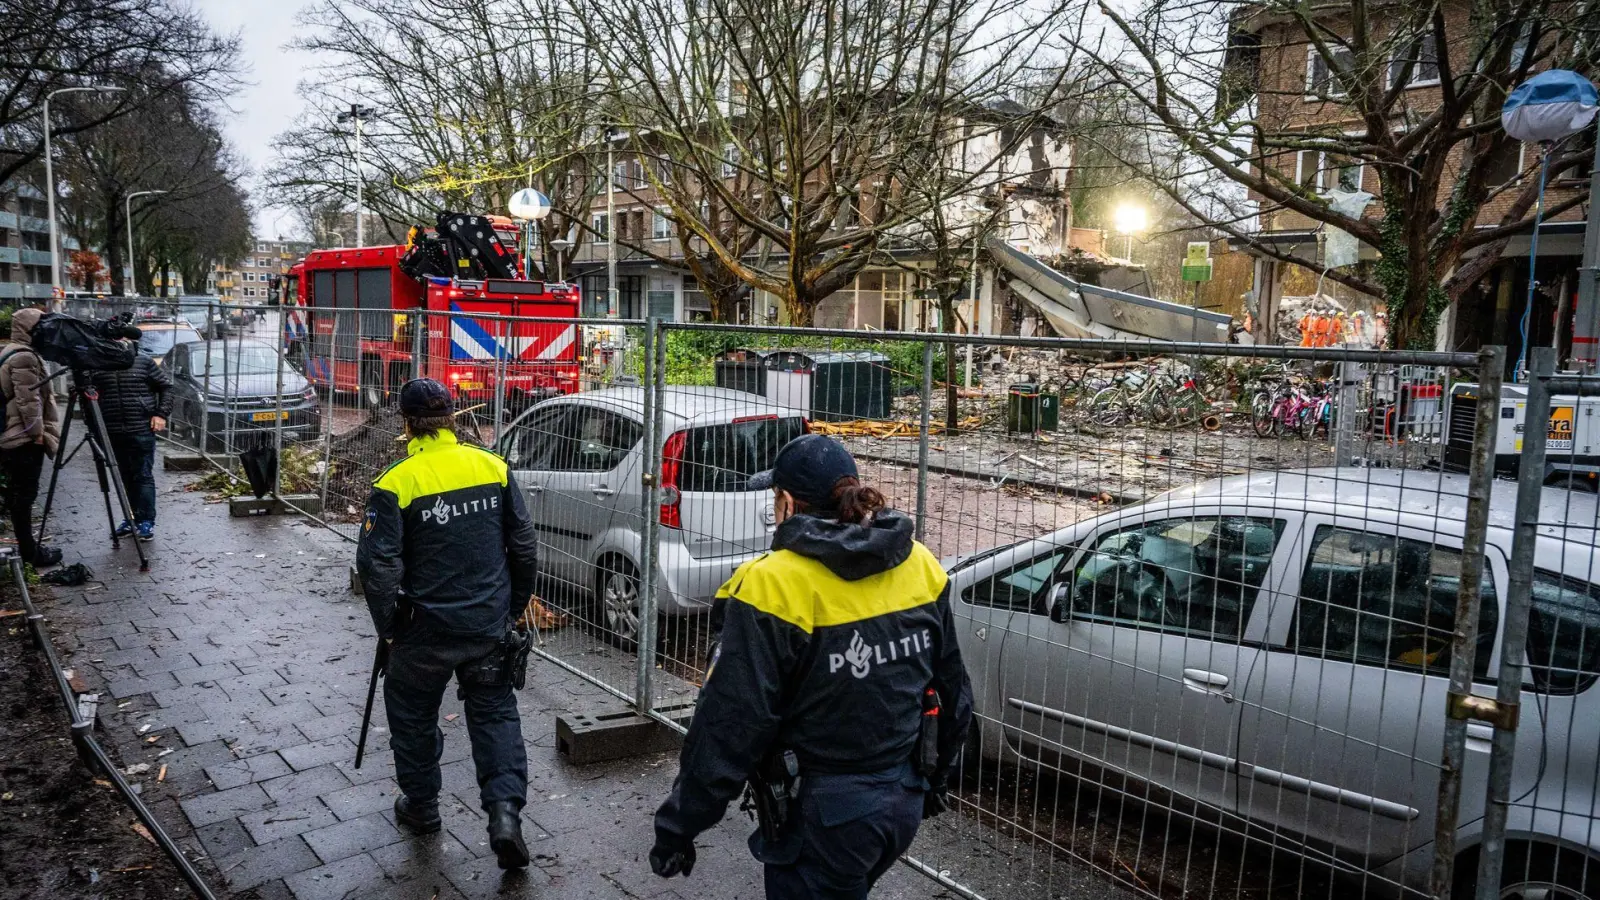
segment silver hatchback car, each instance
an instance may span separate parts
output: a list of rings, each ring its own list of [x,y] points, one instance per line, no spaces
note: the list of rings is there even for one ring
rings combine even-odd
[[[637,638],[639,586],[644,535],[644,388],[620,387],[569,395],[534,405],[514,422],[497,446],[524,494],[541,541],[541,570],[594,602],[591,619],[619,643],[630,644]],[[665,615],[707,609],[716,591],[738,565],[768,550],[775,521],[771,492],[747,490],[748,477],[769,467],[779,447],[808,429],[804,411],[779,406],[750,393],[711,387],[674,387],[665,393],[663,408],[663,481],[658,514],[662,526],[659,547],[658,609]]]
[[[1427,889],[1467,490],[1465,476],[1399,470],[1331,469],[1245,475],[1209,481],[1030,540],[957,561],[951,571],[959,639],[975,685],[982,756],[1150,789],[1217,820],[1397,889]],[[1595,496],[1547,488],[1540,521],[1569,523],[1543,529],[1538,549],[1510,818],[1505,897],[1600,897],[1600,839],[1596,803],[1600,758],[1600,580]],[[1493,487],[1474,691],[1491,697],[1499,660],[1515,484],[1499,481]],[[1481,834],[1491,731],[1471,723],[1458,832],[1462,854],[1475,855]]]

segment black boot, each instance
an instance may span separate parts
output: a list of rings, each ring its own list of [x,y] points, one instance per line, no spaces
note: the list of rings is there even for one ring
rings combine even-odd
[[[499,867],[503,869],[523,868],[529,864],[529,854],[522,835],[519,809],[512,801],[499,801],[488,805],[487,810],[489,818],[488,830],[490,847],[496,854]]]
[[[403,795],[395,800],[394,809],[396,822],[416,835],[424,835],[438,832],[441,827],[441,818],[436,800],[428,802],[415,802]]]

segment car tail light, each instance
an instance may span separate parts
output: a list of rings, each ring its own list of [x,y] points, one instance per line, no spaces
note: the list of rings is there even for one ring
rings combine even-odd
[[[808,418],[801,418],[802,426],[802,433],[807,434],[811,433],[811,424]]]
[[[678,481],[686,444],[686,432],[680,431],[672,434],[664,443],[661,474],[660,513],[660,521],[663,526],[674,528],[682,528],[680,501],[681,503],[681,492],[678,486]]]

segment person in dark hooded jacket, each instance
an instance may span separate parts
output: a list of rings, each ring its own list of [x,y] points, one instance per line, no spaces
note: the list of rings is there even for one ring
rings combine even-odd
[[[156,515],[156,488],[153,474],[157,432],[164,431],[173,407],[172,378],[151,355],[139,353],[132,367],[124,370],[95,370],[91,377],[98,392],[101,415],[135,520],[122,522],[116,533],[121,536],[137,535],[139,540],[147,541],[153,538]]]
[[[764,864],[767,898],[865,898],[877,880],[910,845],[923,818],[943,810],[946,782],[970,724],[973,696],[954,633],[945,572],[931,552],[913,538],[914,524],[905,515],[885,508],[881,493],[860,483],[855,462],[842,445],[822,435],[805,435],[783,446],[771,469],[752,478],[751,489],[773,488],[777,525],[770,553],[742,565],[718,592],[722,627],[687,736],[673,790],[656,814],[651,867],[660,876],[690,875],[695,861],[694,838],[717,823],[753,774],[767,770],[773,759],[794,761],[798,772],[798,795],[775,840],[752,834],[751,853]],[[919,763],[923,719],[936,705],[938,730],[926,763]]]

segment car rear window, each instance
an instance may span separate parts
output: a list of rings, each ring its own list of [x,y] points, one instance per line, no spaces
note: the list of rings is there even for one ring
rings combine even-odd
[[[802,418],[768,416],[739,420],[726,424],[690,428],[686,434],[679,488],[685,492],[738,492],[748,490],[749,476],[770,468],[779,449],[786,443],[805,432]]]

